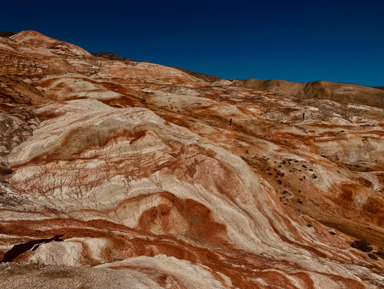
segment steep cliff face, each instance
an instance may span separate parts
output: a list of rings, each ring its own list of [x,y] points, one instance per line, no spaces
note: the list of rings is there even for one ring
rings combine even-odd
[[[0,102],[0,254],[1,282],[8,288],[51,286],[62,288],[132,288],[380,288],[384,282],[383,240],[384,202],[384,109],[312,98],[304,99],[285,93],[274,93],[238,87],[219,87],[178,69],[149,63],[115,60],[94,56],[75,45],[52,39],[31,30],[0,40]],[[371,247],[370,255],[349,245],[360,238],[370,243],[355,242],[354,247]]]

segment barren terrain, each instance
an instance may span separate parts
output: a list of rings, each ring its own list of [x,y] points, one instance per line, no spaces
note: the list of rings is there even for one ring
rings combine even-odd
[[[0,261],[0,284],[5,288],[317,288],[384,288],[384,115],[382,91],[378,89],[321,82],[305,86],[306,91],[292,86],[272,92],[260,87],[268,84],[237,84],[232,80],[209,79],[175,68],[102,54],[94,55],[72,44],[50,38],[34,31],[24,31],[8,37],[0,37]],[[316,93],[317,85],[323,86],[323,94]]]

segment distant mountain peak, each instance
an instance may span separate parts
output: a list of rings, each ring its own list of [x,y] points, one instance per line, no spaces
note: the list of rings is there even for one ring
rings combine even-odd
[[[54,54],[59,53],[59,50],[68,51],[76,55],[81,56],[90,56],[91,54],[85,50],[73,44],[53,38],[45,35],[39,32],[32,30],[26,30],[10,36],[10,40],[11,39],[21,44],[40,48],[44,47],[52,50]]]

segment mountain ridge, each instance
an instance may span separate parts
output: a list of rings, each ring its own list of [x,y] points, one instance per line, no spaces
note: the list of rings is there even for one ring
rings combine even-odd
[[[341,83],[322,80],[307,82],[295,82],[277,79],[263,80],[262,79],[250,78],[245,80],[237,79],[227,79],[177,67],[173,67],[189,74],[197,78],[211,83],[215,83],[219,86],[228,86],[241,87],[265,91],[292,95],[300,97],[327,99],[337,101],[354,103],[359,104],[363,104],[371,106],[384,108],[384,93],[380,90],[384,90],[383,86],[373,87],[350,83]],[[111,60],[132,61],[132,59],[121,57],[113,53],[99,52],[101,53],[93,53],[94,55],[104,57]]]

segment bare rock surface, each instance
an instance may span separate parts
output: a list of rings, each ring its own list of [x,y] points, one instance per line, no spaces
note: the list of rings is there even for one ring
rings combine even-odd
[[[230,86],[242,87],[275,93],[288,94],[304,98],[326,99],[346,103],[354,103],[384,108],[384,91],[379,87],[369,87],[360,85],[345,83],[337,83],[326,81],[317,81],[305,83],[299,83],[275,79],[269,80],[254,79],[252,78],[247,80],[234,80],[226,84]]]
[[[229,86],[225,81],[196,77],[179,69],[148,63],[95,56],[74,45],[50,38],[34,31],[26,31],[0,40],[0,121],[0,261],[0,284],[5,288],[383,288],[384,280],[384,109],[354,103],[338,102],[315,95],[302,99],[289,90],[269,92],[249,88]],[[14,245],[19,251],[9,260]]]

